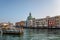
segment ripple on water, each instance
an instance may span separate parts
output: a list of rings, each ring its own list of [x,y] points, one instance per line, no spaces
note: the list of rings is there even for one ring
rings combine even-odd
[[[60,37],[52,35],[50,36],[45,35],[47,34],[35,34],[34,38],[33,36],[31,40],[60,40]]]
[[[44,37],[46,37],[46,34],[35,34],[34,37],[33,36],[31,40],[46,40],[48,39]]]

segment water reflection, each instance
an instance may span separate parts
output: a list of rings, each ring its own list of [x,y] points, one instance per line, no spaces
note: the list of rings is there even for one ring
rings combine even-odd
[[[1,36],[0,34],[0,40],[60,40],[60,29],[24,29],[24,34],[22,35],[3,35]]]
[[[50,40],[60,40],[60,31],[59,33],[60,29],[50,29],[49,31],[48,29],[48,34],[47,38]]]

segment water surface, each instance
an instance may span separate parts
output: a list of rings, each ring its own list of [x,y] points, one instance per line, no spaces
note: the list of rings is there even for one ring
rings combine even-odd
[[[21,35],[1,35],[0,33],[0,40],[60,40],[60,29],[24,29],[24,33]]]

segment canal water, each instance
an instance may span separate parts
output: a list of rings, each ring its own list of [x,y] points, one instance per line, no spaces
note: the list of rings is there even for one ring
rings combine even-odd
[[[60,29],[24,29],[24,33],[20,35],[4,35],[0,34],[0,40],[60,40]]]

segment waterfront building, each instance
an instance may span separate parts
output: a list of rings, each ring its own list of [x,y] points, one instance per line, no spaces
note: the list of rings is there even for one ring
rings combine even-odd
[[[22,26],[26,26],[26,21],[19,21],[21,22],[16,22],[15,25],[21,27]]]
[[[30,13],[27,19],[27,27],[46,27],[51,28],[55,28],[59,27],[60,29],[60,16],[56,16],[52,17],[48,16],[44,18],[38,19],[32,18],[31,13]]]
[[[60,16],[56,16],[54,17],[55,21],[55,26],[60,28]]]
[[[34,19],[36,20],[35,23],[36,21],[35,25],[41,27],[46,27],[53,28],[60,27],[60,16],[49,17],[47,16],[46,18],[38,19]]]
[[[1,22],[3,23],[0,23],[0,27],[6,29],[10,27],[13,27],[14,26],[13,23],[7,22],[9,23],[5,22]]]
[[[35,18],[31,18],[33,19],[27,21],[27,27],[35,27]]]
[[[51,29],[51,26],[53,28],[60,27],[60,16],[56,16],[48,18],[48,25]]]
[[[26,25],[28,27],[34,27],[35,25],[35,18],[32,18],[31,12],[30,11],[28,18],[27,16]]]
[[[48,25],[47,19],[45,18],[41,19],[35,19],[35,26],[38,27],[47,27]]]

